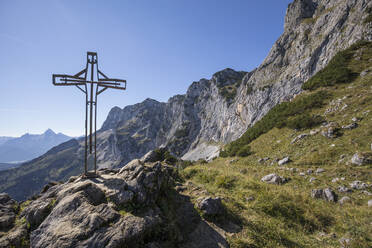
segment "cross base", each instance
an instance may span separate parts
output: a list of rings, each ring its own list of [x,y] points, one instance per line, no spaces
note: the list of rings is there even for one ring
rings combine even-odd
[[[94,171],[88,171],[84,173],[83,173],[81,177],[84,179],[92,178],[96,178],[100,176]]]

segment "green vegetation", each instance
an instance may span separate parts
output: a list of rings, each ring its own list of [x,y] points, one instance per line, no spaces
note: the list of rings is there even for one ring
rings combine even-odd
[[[323,120],[317,116],[311,116],[310,113],[313,109],[322,107],[325,100],[331,96],[327,91],[319,91],[314,93],[300,97],[292,102],[284,102],[275,106],[260,120],[252,127],[247,130],[240,138],[226,146],[224,151],[220,152],[222,157],[239,155],[237,156],[247,156],[250,154],[248,144],[261,135],[269,131],[275,127],[281,128],[286,127],[296,128],[297,129],[310,128],[320,123]]]
[[[361,41],[353,45],[349,48],[336,54],[327,66],[316,74],[303,85],[303,89],[308,89],[312,91],[301,95],[291,102],[284,102],[277,105],[268,112],[262,119],[257,122],[250,128],[237,140],[228,144],[220,154],[221,157],[234,156],[246,156],[250,155],[248,146],[251,142],[274,128],[284,128],[286,127],[298,130],[302,130],[312,128],[323,122],[324,118],[315,111],[320,108],[333,96],[327,88],[338,85],[340,83],[350,83],[354,81],[361,71],[368,67],[369,60],[372,56],[372,42]],[[360,56],[360,60],[352,60],[357,51],[359,52],[363,51]],[[367,101],[368,96],[366,96],[363,102]],[[363,84],[368,84],[368,80]]]
[[[352,60],[355,51],[363,47],[370,48],[372,47],[372,42],[362,41],[353,45],[349,48],[336,54],[331,60],[325,68],[321,70],[306,82],[303,84],[302,88],[305,90],[314,90],[321,87],[333,86],[333,85],[351,82],[358,75],[352,69],[349,65]]]
[[[154,150],[156,154],[156,161],[164,161],[168,163],[173,164],[177,162],[178,160],[177,158],[170,154],[170,153],[167,149],[163,148],[159,148],[159,149]]]
[[[224,97],[227,102],[230,103],[235,97],[237,93],[237,90],[241,84],[243,78],[246,73],[242,71],[236,76],[225,79],[227,80],[234,83],[228,84],[230,85],[217,84],[217,86],[219,90],[219,94]],[[213,76],[218,76],[218,74],[224,72],[222,71],[214,74]]]
[[[367,11],[368,15],[364,20],[363,22],[366,24],[371,23],[372,21],[372,8],[368,8]]]
[[[236,95],[237,89],[236,91],[236,86],[234,85],[229,85],[224,87],[223,87],[219,89],[219,93],[227,100],[225,101],[230,101],[234,99]]]

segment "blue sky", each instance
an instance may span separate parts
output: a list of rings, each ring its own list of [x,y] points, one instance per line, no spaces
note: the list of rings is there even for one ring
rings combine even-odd
[[[78,89],[71,87],[56,87],[52,85],[51,74],[56,73],[75,74],[85,66],[86,51],[97,51],[100,70],[112,77],[128,79],[127,91],[108,90],[101,94],[98,101],[98,123],[100,127],[112,107],[117,106],[122,107],[139,102],[149,97],[161,101],[167,101],[172,95],[185,93],[191,83],[202,78],[210,78],[212,74],[227,67],[239,70],[251,71],[261,63],[275,41],[283,31],[285,13],[289,0],[165,0],[112,1],[52,0],[38,1],[0,0],[0,136],[17,136],[27,133],[41,133],[48,128],[74,136],[82,135],[84,131],[84,96]]]

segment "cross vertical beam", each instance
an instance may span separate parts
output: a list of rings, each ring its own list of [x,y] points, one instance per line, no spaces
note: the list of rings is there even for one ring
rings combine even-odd
[[[98,69],[98,57],[96,52],[87,52],[86,68],[74,75],[60,74],[53,74],[52,78],[54,86],[75,86],[85,94],[86,105],[85,114],[85,144],[84,171],[83,175],[87,177],[96,175],[97,165],[97,96],[109,88],[121,90],[126,90],[126,80],[110,78]],[[94,156],[94,173],[88,173],[89,166],[88,165],[89,159],[89,154]],[[87,79],[90,71],[90,80]],[[94,137],[93,134],[93,125],[94,127]],[[80,87],[84,85],[84,89]],[[96,79],[94,76],[96,73]],[[92,123],[94,118],[94,124]]]

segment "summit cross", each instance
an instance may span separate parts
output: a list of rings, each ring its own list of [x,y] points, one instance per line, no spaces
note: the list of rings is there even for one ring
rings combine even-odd
[[[75,86],[86,95],[85,134],[85,147],[84,170],[84,177],[96,176],[97,164],[97,137],[96,133],[97,113],[97,96],[109,88],[113,89],[126,90],[126,80],[110,78],[106,76],[103,72],[98,69],[98,60],[97,53],[93,52],[87,52],[87,59],[85,68],[79,72],[73,75],[61,74],[53,74],[52,78],[54,86]],[[94,174],[88,172],[88,149],[90,154],[94,153]],[[94,141],[93,138],[93,125],[94,127]],[[87,79],[90,75],[90,80]],[[93,118],[94,120],[94,126],[93,123]],[[88,128],[89,130],[89,136],[88,133]]]

